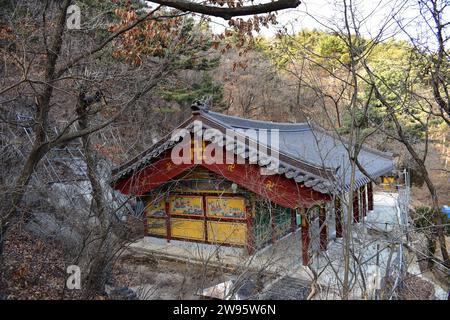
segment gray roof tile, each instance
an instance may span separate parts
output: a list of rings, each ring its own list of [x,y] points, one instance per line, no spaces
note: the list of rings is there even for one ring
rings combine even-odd
[[[279,152],[301,161],[317,166],[325,168],[333,168],[336,172],[336,177],[345,188],[350,184],[351,166],[346,147],[346,142],[321,128],[315,127],[307,123],[294,124],[288,123],[279,123],[264,121],[244,119],[209,111],[205,111],[201,114],[214,121],[221,123],[225,127],[245,132],[245,129],[262,130],[279,129]],[[394,163],[390,154],[385,153],[366,147],[360,151],[358,158],[359,162],[370,175],[374,177],[378,177],[391,171],[394,169]],[[358,185],[367,183],[369,180],[358,168],[356,171],[356,180]],[[289,171],[285,176],[291,175]],[[301,178],[295,180],[301,181]]]

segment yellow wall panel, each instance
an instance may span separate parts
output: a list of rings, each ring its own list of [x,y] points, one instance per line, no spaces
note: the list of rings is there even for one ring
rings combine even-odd
[[[171,214],[180,214],[199,215],[203,215],[203,200],[202,196],[192,196],[174,195],[170,197],[170,201],[169,205]]]
[[[389,190],[393,189],[393,187],[395,183],[395,178],[390,176],[384,176],[383,179],[383,186],[384,190]]]
[[[204,240],[205,237],[204,232],[204,220],[183,219],[177,218],[171,218],[171,233],[173,237],[177,237],[198,240]]]
[[[246,214],[245,202],[244,198],[240,197],[224,197],[206,196],[207,210],[207,216],[218,217],[243,218],[245,218]]]
[[[166,236],[167,232],[166,223],[165,219],[159,219],[149,218],[147,219],[148,233],[150,234],[157,235],[161,235]]]
[[[244,223],[224,222],[212,221],[208,221],[207,225],[208,229],[208,240],[212,242],[219,242],[233,244],[245,245],[246,243],[247,225]]]
[[[147,202],[146,208],[145,209],[147,216],[165,216],[165,200],[163,199],[157,202],[150,202],[152,201]]]

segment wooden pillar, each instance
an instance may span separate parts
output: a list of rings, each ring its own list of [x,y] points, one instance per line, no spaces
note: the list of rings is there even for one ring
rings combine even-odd
[[[358,194],[359,192],[357,188],[355,191],[354,189],[353,204],[353,212],[354,222],[358,223],[359,221],[359,199]]]
[[[319,216],[319,220],[320,240],[320,250],[327,250],[328,238],[327,230],[326,217],[326,209],[324,204],[320,206]]]
[[[170,207],[169,198],[167,195],[165,202],[166,223],[166,236],[167,242],[170,242],[171,238],[171,224],[170,211]]]
[[[202,204],[203,210],[204,228],[204,241],[207,242],[208,242],[208,227],[207,222],[208,224],[207,215],[207,209],[206,196],[202,196]]]
[[[339,198],[335,198],[335,203],[334,201],[335,207],[335,216],[336,234],[336,238],[342,238],[343,231],[342,228],[342,209],[341,202]]]
[[[373,186],[372,181],[370,181],[367,186],[368,186],[368,210],[370,211],[374,210],[373,190]]]
[[[363,186],[361,189],[361,194],[362,212],[364,218],[367,214],[367,201],[366,190],[366,186]]]
[[[306,211],[303,207],[301,213],[301,228],[302,248],[302,261],[305,266],[309,264],[309,252],[310,240],[309,227],[309,223],[307,219]]]
[[[247,230],[247,251],[250,256],[254,253],[254,241],[253,226],[253,222],[252,207],[246,205]]]

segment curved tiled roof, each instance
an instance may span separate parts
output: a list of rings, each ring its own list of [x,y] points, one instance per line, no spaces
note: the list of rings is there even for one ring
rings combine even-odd
[[[350,182],[351,164],[348,155],[345,141],[321,128],[315,127],[307,123],[294,124],[286,123],[277,123],[265,121],[243,119],[214,112],[206,111],[203,116],[219,121],[223,125],[237,130],[242,129],[279,129],[279,151],[300,161],[324,168],[333,168],[336,172],[336,180],[340,182],[343,187],[347,189]],[[378,177],[394,169],[394,163],[391,154],[383,152],[364,146],[358,156],[358,161],[368,174],[374,177]],[[357,168],[355,178],[356,187],[362,186],[371,180]]]
[[[259,166],[271,168],[272,164],[277,163],[274,167],[278,173],[305,185],[321,193],[331,193],[337,190],[348,190],[350,184],[351,166],[346,147],[347,142],[321,128],[305,123],[290,124],[246,119],[222,114],[198,108],[194,114],[198,117],[184,122],[179,128],[185,128],[202,136],[207,140],[217,144],[245,158],[257,157]],[[238,141],[229,146],[224,138],[217,139],[213,136],[208,136],[204,131],[209,128],[216,128],[228,129],[252,139],[255,132],[277,129],[278,138],[279,161],[275,162],[273,158],[253,149],[247,145],[240,145]],[[363,146],[358,156],[359,163],[370,176],[375,178],[394,170],[394,163],[391,155]],[[166,137],[139,156],[113,171],[113,180],[117,180],[139,169],[166,150],[170,149],[178,142]],[[354,188],[358,188],[371,180],[356,168]],[[202,131],[197,130],[193,124],[193,120],[202,120]],[[269,149],[274,147],[269,142],[265,143],[258,141],[258,146],[265,144]]]

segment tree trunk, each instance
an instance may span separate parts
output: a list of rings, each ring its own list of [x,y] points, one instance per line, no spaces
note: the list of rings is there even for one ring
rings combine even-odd
[[[418,166],[424,178],[432,199],[434,229],[432,227],[432,235],[435,231],[439,243],[443,260],[443,264],[448,268],[450,268],[450,259],[446,244],[442,216],[440,213],[439,203],[436,189],[429,176],[425,163],[425,159],[422,159],[412,146],[405,134],[396,114],[394,107],[390,105],[379,91],[374,82],[373,82],[376,98],[388,109],[390,113],[399,137]],[[370,75],[370,69],[366,68],[367,69]]]
[[[35,169],[39,162],[48,150],[37,141],[35,141],[35,146],[30,153],[22,170],[13,188],[6,197],[7,203],[0,217],[0,256],[2,256],[4,249],[4,240],[9,227],[13,221],[13,219],[18,217],[18,207],[24,196],[29,182]]]
[[[33,147],[15,183],[8,201],[0,217],[0,256],[4,249],[4,238],[13,218],[17,216],[17,209],[26,191],[27,186],[36,167],[49,149],[49,145],[46,143],[47,139],[48,123],[48,115],[50,107],[50,102],[53,92],[53,84],[57,60],[61,50],[65,23],[66,21],[67,9],[71,2],[70,0],[65,0],[60,10],[50,48],[46,48],[47,52],[46,59],[44,86],[41,93],[36,98],[37,103],[36,124],[36,132]]]
[[[448,268],[450,268],[450,259],[449,254],[447,248],[444,230],[444,222],[441,215],[439,205],[437,194],[435,187],[428,175],[428,173],[425,168],[421,168],[422,171],[425,178],[425,181],[432,197],[433,209],[433,216],[434,228],[430,231],[432,231],[432,235],[436,234],[440,248],[443,260],[443,264]]]
[[[87,257],[91,261],[87,261],[88,268],[86,268],[88,272],[83,283],[84,298],[89,299],[105,292],[105,284],[108,278],[111,268],[111,260],[113,249],[109,247],[111,237],[110,222],[107,216],[107,212],[103,196],[103,189],[96,172],[97,162],[90,146],[91,140],[90,135],[85,135],[81,137],[87,168],[87,173],[91,186],[92,204],[91,209],[98,221],[89,236],[94,241],[87,241],[91,244],[84,249]],[[79,96],[78,101],[78,105],[76,111],[79,118],[78,122],[80,130],[84,130],[89,127],[88,104],[86,103],[85,95],[83,91]],[[97,100],[91,100],[91,104],[99,101]]]

